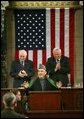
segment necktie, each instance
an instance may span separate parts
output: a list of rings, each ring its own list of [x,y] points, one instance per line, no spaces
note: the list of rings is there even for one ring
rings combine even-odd
[[[24,66],[24,61],[21,61],[21,65]]]
[[[57,59],[56,62],[59,63],[60,63],[60,59]]]

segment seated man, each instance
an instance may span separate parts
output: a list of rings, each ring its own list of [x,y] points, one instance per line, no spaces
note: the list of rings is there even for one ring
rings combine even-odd
[[[52,90],[56,90],[57,88],[53,80],[49,78],[48,78],[46,74],[47,74],[46,69],[44,65],[40,64],[39,66],[37,75],[38,75],[36,79],[31,80],[29,86],[29,90],[34,91],[45,91]]]
[[[14,111],[14,108],[17,102],[16,103],[17,99],[16,101],[16,96],[13,94],[15,93],[9,92],[7,93],[3,96],[4,109],[1,111],[1,118],[28,118],[26,116],[18,113]]]

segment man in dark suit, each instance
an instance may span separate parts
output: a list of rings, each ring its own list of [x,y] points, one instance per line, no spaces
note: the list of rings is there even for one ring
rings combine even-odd
[[[27,52],[24,50],[20,50],[19,53],[19,59],[12,62],[10,72],[10,74],[14,79],[13,87],[16,88],[21,87],[21,84],[25,83],[23,82],[26,81],[30,81],[32,76],[33,76],[35,72],[34,73],[33,62],[31,60],[27,60],[26,58],[27,56]]]
[[[28,118],[26,116],[18,113],[14,111],[14,107],[16,104],[16,95],[15,97],[14,93],[10,92],[6,92],[8,93],[4,94],[3,98],[4,108],[1,112],[1,118]]]
[[[32,79],[29,85],[29,90],[34,91],[45,91],[56,90],[57,88],[53,80],[49,78],[48,78],[46,74],[47,74],[46,69],[44,65],[40,64],[38,70],[37,78],[36,79]]]
[[[65,56],[62,55],[61,50],[62,49],[58,49],[54,48],[53,51],[53,57],[48,58],[46,65],[46,69],[48,74],[49,74],[49,77],[55,81],[57,85],[60,83],[60,85],[66,87],[67,86],[69,82],[68,75],[70,73],[70,69],[69,58]]]

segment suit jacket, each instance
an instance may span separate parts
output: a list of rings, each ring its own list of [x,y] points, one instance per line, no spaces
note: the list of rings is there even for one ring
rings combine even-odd
[[[21,60],[17,60],[13,61],[11,65],[10,74],[15,80],[14,79],[14,83],[13,87],[16,88],[20,87],[23,82],[26,81],[30,81],[31,77],[33,76],[35,72],[33,68],[33,62],[30,60],[25,60],[24,68],[21,64],[20,61]],[[27,72],[28,76],[26,76],[23,78],[19,77],[18,74],[20,71],[21,70],[25,70]]]
[[[60,80],[62,82],[63,86],[67,86],[67,85],[69,82],[68,75],[70,71],[70,69],[69,58],[65,56],[61,56],[61,57],[60,61],[61,69],[56,71],[54,70],[56,66],[56,61],[54,57],[52,57],[48,58],[48,60],[46,64],[46,68],[47,72],[49,75],[49,77],[55,81],[59,81]]]
[[[1,118],[25,118],[26,116],[18,113],[13,110],[9,108],[10,109],[5,109],[1,111]]]
[[[35,79],[33,79],[33,82],[32,85],[30,81],[30,85],[31,85],[29,89],[31,91],[42,91],[42,88],[41,83],[39,78],[38,77]],[[44,91],[49,91],[58,89],[49,81],[50,80],[52,79],[50,79],[48,80],[46,77],[45,79],[41,79],[41,80],[45,80],[45,86]]]

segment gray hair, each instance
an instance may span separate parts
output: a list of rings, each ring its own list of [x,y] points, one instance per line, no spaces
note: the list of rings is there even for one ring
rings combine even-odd
[[[24,54],[25,54],[26,57],[27,55],[27,54],[26,50],[19,50],[19,55]]]
[[[5,94],[4,94],[3,98],[3,102],[6,107],[12,107],[16,100],[16,96],[13,94],[15,93],[9,92]]]
[[[55,48],[54,47],[53,52],[55,51],[59,51],[61,54],[61,49]]]

